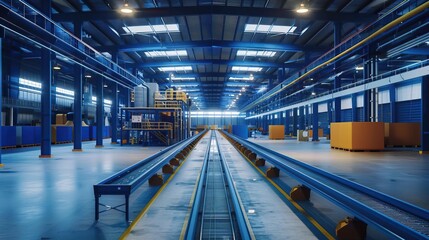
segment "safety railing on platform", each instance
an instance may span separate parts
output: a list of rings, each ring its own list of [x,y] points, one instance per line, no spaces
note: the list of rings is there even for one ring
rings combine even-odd
[[[351,35],[336,46],[308,65],[303,69],[305,73],[314,71],[314,70],[319,68],[326,63],[326,66],[332,64],[333,59],[351,52],[365,41],[374,35],[376,35],[379,29],[398,18],[398,15],[404,15],[415,8],[419,7],[427,1],[422,0],[416,1],[403,1],[389,11],[379,17],[376,21],[372,22],[365,27]],[[255,105],[277,94],[289,84],[302,77],[301,72],[303,71],[299,71],[261,96],[262,95],[257,95],[246,102],[243,109],[247,110],[251,108]]]
[[[131,124],[131,127],[124,127],[123,130],[172,130],[173,128],[173,124],[169,122],[147,122],[135,123],[135,122]]]
[[[73,58],[68,58],[72,61],[80,65],[84,65],[88,64],[88,58],[102,65],[111,71],[116,73],[133,86],[144,83],[144,81],[138,78],[99,52],[89,45],[66,30],[61,26],[26,2],[19,0],[20,1],[15,0],[11,1],[6,1],[0,2],[0,6],[3,8],[1,12],[10,11],[15,17],[19,17],[24,21],[32,24],[34,28],[34,32],[42,30],[46,34],[48,34],[69,47],[77,51],[85,56],[85,61],[74,61]],[[27,39],[47,48],[47,49],[56,52],[50,47],[43,44],[32,39],[27,36],[22,36]],[[15,33],[19,34],[19,33],[7,26],[3,26],[7,29]],[[3,17],[7,22],[7,13]],[[55,52],[60,55],[64,55],[64,53]],[[91,65],[86,67],[91,70]],[[107,73],[101,73],[102,76]]]

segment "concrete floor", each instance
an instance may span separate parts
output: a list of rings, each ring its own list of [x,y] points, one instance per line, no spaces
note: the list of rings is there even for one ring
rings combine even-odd
[[[159,151],[161,147],[147,147],[110,145],[110,139],[104,141],[104,148],[95,148],[95,142],[85,142],[83,146],[84,152],[72,152],[73,145],[55,145],[52,149],[53,159],[38,159],[40,150],[37,148],[2,151],[2,161],[5,166],[0,169],[0,239],[116,239],[121,235],[127,224],[122,213],[112,211],[101,215],[98,223],[94,221],[94,202],[93,185],[107,177],[140,160]],[[141,207],[134,203],[131,198],[131,217],[140,211]]]
[[[259,144],[293,158],[359,183],[397,198],[429,210],[429,191],[427,191],[429,184],[429,155],[422,155],[418,154],[418,149],[389,149],[379,152],[351,152],[340,150],[330,148],[330,142],[324,139],[318,142],[299,142],[295,139],[279,140],[268,140],[266,136],[259,136],[255,139],[250,137],[248,140]]]
[[[103,179],[144,158],[162,149],[161,147],[113,146],[106,139],[104,148],[97,149],[94,142],[86,142],[83,146],[84,152],[71,152],[72,145],[58,145],[52,147],[53,159],[38,159],[39,149],[35,148],[2,151],[2,157],[5,167],[0,169],[0,239],[117,239],[127,227],[123,213],[113,212],[101,214],[99,223],[94,221],[94,199],[92,186]],[[429,193],[427,189],[429,182],[429,155],[419,155],[416,151],[406,151],[400,150],[380,152],[352,152],[330,149],[329,142],[325,140],[318,142],[296,142],[296,140],[268,140],[264,137],[250,140],[273,149],[291,157],[305,162],[424,208],[429,210]],[[145,196],[157,190],[143,185],[141,191],[134,193],[131,199],[131,219],[139,213],[147,200]]]
[[[256,239],[317,239],[307,226],[297,217],[296,212],[290,209],[282,200],[276,191],[270,187],[268,182],[241,156],[225,138],[221,137],[218,140],[221,149],[229,166],[233,180],[236,186]],[[201,170],[205,152],[210,135],[208,133],[196,147],[178,172],[135,226],[132,231],[127,237],[127,239],[179,239],[181,233],[183,228],[183,224],[190,212],[192,205],[191,203],[196,183]]]

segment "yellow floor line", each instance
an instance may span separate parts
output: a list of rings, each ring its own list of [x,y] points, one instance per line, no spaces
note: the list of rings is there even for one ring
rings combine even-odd
[[[335,240],[335,237],[334,237],[325,229],[310,215],[295,201],[279,186],[276,183],[266,176],[266,174],[249,159],[242,153],[232,144],[235,149],[255,168],[261,175],[265,177],[265,179],[271,183],[283,196],[285,196],[288,201],[292,203],[292,205],[308,219],[310,223],[312,223],[327,239],[331,240]]]
[[[146,205],[134,220],[130,225],[123,233],[120,237],[119,239],[122,240],[126,239],[131,232],[144,215],[146,214],[150,207],[155,201],[168,184],[174,177],[176,174],[184,164],[190,154],[188,154],[188,156],[183,160],[182,164],[180,164],[174,172],[168,179],[161,187],[156,193],[150,201]]]

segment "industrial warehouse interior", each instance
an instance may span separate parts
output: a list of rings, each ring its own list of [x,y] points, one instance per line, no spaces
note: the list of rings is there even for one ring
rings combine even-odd
[[[0,136],[0,239],[299,239],[429,239],[429,1],[423,0],[0,0]]]

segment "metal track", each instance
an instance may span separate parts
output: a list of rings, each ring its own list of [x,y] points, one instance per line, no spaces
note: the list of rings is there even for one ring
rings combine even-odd
[[[187,228],[186,239],[251,239],[250,228],[246,222],[238,196],[226,163],[219,147],[217,139],[217,133],[212,131],[209,144],[208,145],[200,178],[198,183],[191,215]]]
[[[367,223],[378,227],[385,232],[407,239],[429,239],[429,211],[384,194],[359,184],[296,160],[256,144],[233,136],[227,133],[223,133],[229,138],[239,143],[280,169],[312,189],[318,192],[329,200],[350,212]]]

